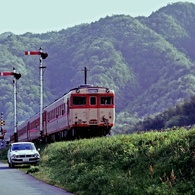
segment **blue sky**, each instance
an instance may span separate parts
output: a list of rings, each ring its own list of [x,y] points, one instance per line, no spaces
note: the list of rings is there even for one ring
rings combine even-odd
[[[140,16],[149,16],[153,12],[166,5],[170,3],[179,2],[178,0],[54,0],[34,0],[30,1],[26,0],[0,0],[0,19],[1,23],[0,28],[0,34],[6,32],[10,31],[16,34],[22,34],[27,32],[36,33],[42,33],[52,31],[56,31],[84,23],[90,23],[98,20],[107,16],[111,16],[117,14],[124,14],[129,15],[133,17]],[[185,0],[182,2],[188,2],[195,3],[195,0]]]

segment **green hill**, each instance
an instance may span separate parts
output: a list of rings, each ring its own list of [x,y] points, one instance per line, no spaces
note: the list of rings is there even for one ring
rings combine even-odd
[[[33,175],[39,179],[51,184],[65,189],[77,195],[86,194],[84,195],[99,194],[113,194],[117,195],[138,194],[184,194],[193,195],[195,192],[194,186],[195,176],[195,128],[187,130],[183,128],[179,128],[171,131],[136,133],[129,135],[119,135],[100,138],[79,140],[53,143],[45,146],[41,145],[41,160],[39,166],[32,166],[26,169],[22,166],[21,170]],[[6,161],[7,148],[0,151],[0,161]]]
[[[122,195],[132,194],[187,194],[191,195],[195,193],[194,185],[195,177],[195,156],[194,151],[195,141],[195,129],[188,130],[182,129],[163,132],[152,132],[141,134],[135,134],[123,136],[121,135],[95,139],[82,140],[71,142],[59,142],[48,145],[42,152],[42,157],[39,169],[32,167],[27,171],[35,176],[54,185],[59,186],[78,195],[83,194],[124,194]]]

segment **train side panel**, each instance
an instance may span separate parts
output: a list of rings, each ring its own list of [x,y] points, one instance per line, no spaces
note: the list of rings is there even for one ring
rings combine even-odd
[[[28,132],[28,141],[31,141],[39,139],[40,135],[40,116],[38,112],[37,114],[33,116],[33,117],[28,120],[27,128]]]
[[[114,126],[115,120],[115,96],[114,91],[104,87],[95,87],[87,85],[83,85],[71,90],[60,98],[43,109],[43,137],[45,141],[52,141],[69,139],[93,137],[100,136],[104,136],[110,133],[111,128]],[[40,114],[38,113],[18,127],[18,131],[19,141],[34,141],[40,139]]]
[[[18,132],[18,141],[27,141],[28,137],[27,139],[27,121],[25,121],[25,122],[19,125],[18,128],[19,129]],[[12,141],[14,141],[13,139]]]
[[[67,100],[69,96],[68,93],[61,98],[55,101],[55,103],[46,108],[45,107],[46,115],[47,133],[47,135],[50,135],[54,133],[59,132],[63,130],[68,129],[67,116],[67,110],[68,112],[67,105]]]

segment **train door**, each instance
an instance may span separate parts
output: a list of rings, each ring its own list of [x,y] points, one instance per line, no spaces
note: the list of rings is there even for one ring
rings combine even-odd
[[[95,125],[99,124],[100,120],[99,122],[99,115],[100,115],[98,107],[98,96],[96,95],[92,95],[91,93],[88,98],[89,102],[88,117],[90,126],[91,125]]]

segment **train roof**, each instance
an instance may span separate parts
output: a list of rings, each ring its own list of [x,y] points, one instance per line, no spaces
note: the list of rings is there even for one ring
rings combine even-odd
[[[104,87],[94,86],[90,84],[83,84],[75,88],[70,89],[70,91],[68,92],[75,90],[85,88],[97,88],[110,89],[106,87]]]
[[[47,109],[47,107],[53,104],[57,101],[61,99],[62,98],[64,98],[62,97],[69,93],[75,90],[81,89],[84,88],[98,88],[105,89],[109,91],[111,91],[109,88],[105,87],[94,86],[90,84],[82,84],[78,86],[78,87],[70,89],[67,93],[65,93],[60,97],[56,99],[54,100],[56,101],[51,102],[51,103],[44,107],[44,109]]]
[[[62,96],[58,98],[54,101],[49,104],[43,108],[43,110],[47,110],[46,109],[57,101],[61,99],[64,96],[74,90],[76,90],[84,88],[97,88],[106,89],[108,93],[109,92],[113,90],[108,89],[110,88],[104,87],[94,86],[90,84],[82,84],[78,86],[78,87],[70,89],[68,92],[63,94]],[[36,113],[32,116],[27,119],[25,119],[27,120],[23,122],[18,125],[21,126],[25,123],[26,123],[30,120],[34,119],[32,118],[37,118],[37,115],[39,115],[39,112]]]

